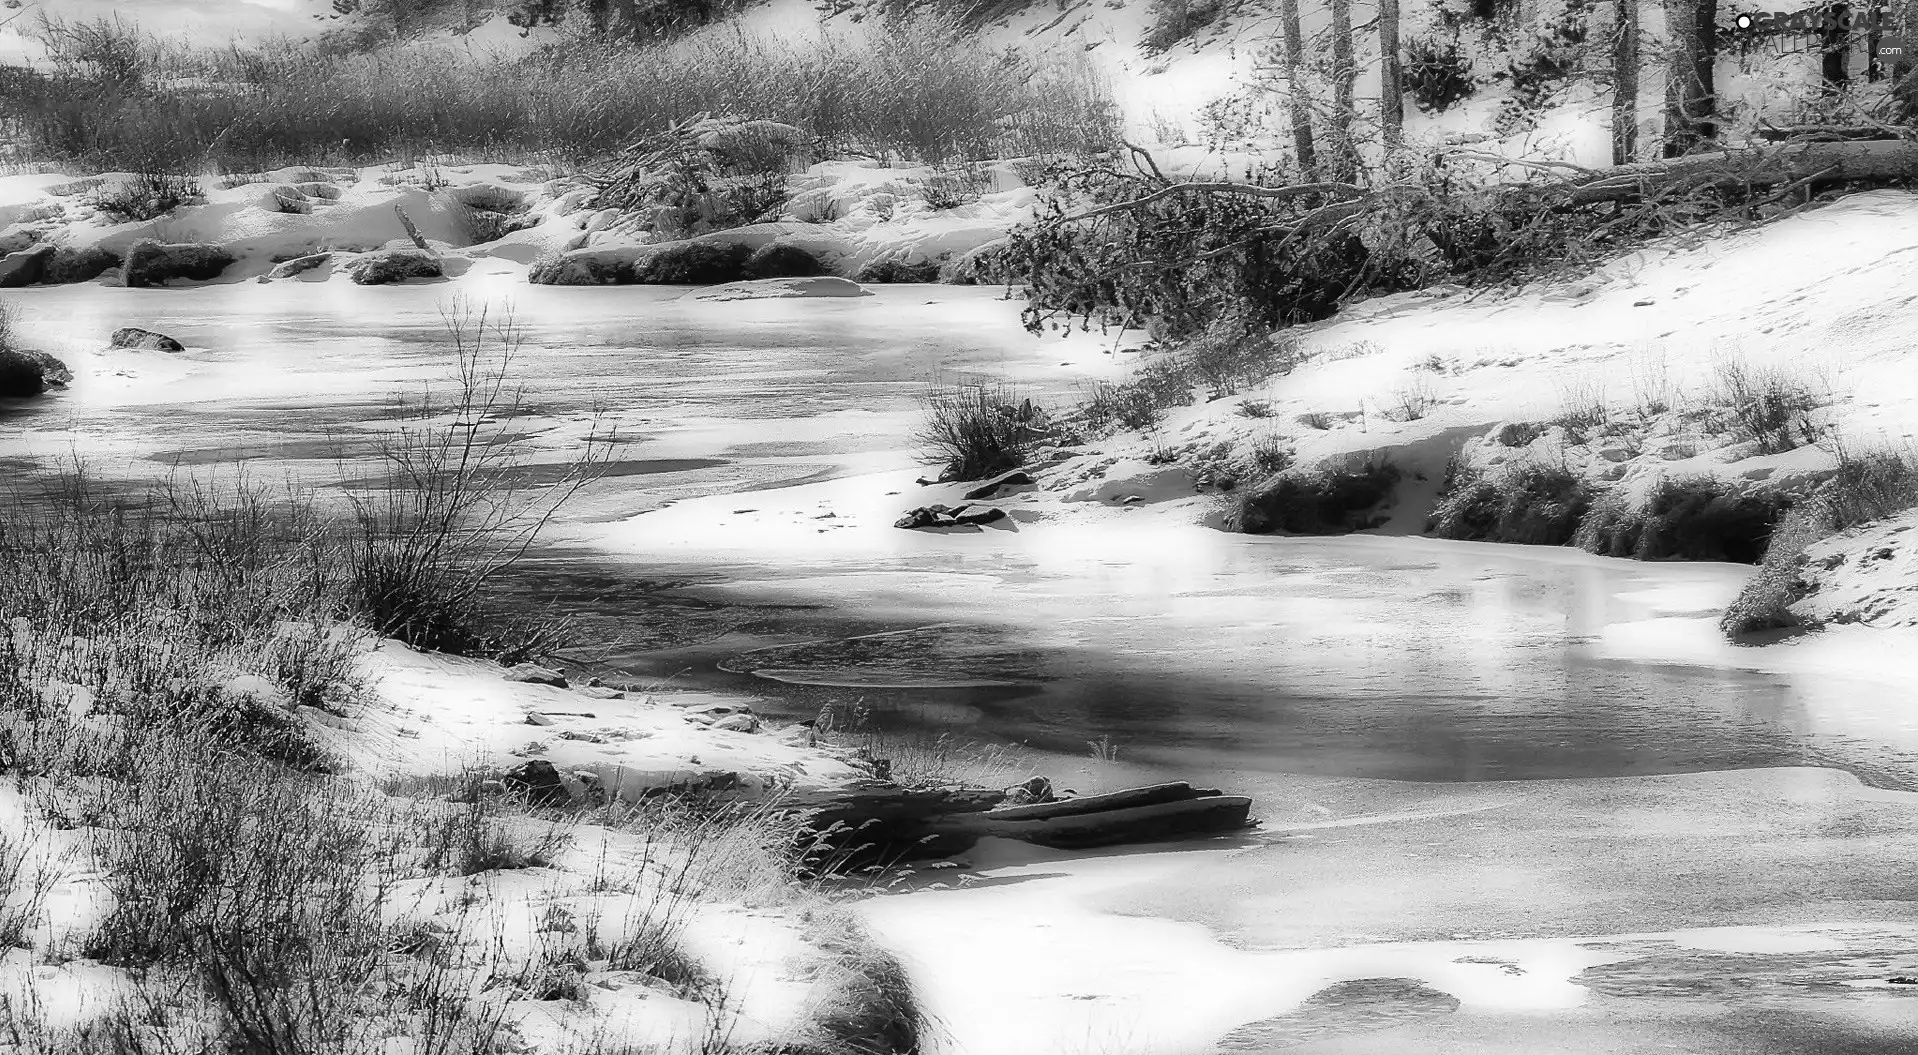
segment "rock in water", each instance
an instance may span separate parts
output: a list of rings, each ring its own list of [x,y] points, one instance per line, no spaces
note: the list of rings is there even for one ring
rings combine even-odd
[[[186,348],[175,339],[156,332],[135,327],[125,327],[115,331],[111,336],[110,343],[112,347],[134,349],[155,350],[169,352],[183,352]]]
[[[524,797],[528,804],[536,806],[565,805],[571,801],[571,796],[555,766],[546,759],[531,759],[503,772],[501,779],[508,791]]]
[[[220,245],[208,243],[163,244],[149,238],[135,243],[127,250],[123,273],[124,284],[129,287],[159,286],[176,279],[201,281],[215,279],[237,259],[233,254]]]
[[[353,283],[364,285],[391,284],[414,278],[439,278],[445,276],[441,261],[431,254],[417,249],[400,248],[376,251],[359,256],[346,266]]]
[[[27,286],[44,281],[48,264],[55,252],[54,246],[43,244],[24,250],[10,253],[0,259],[0,288],[13,288]]]
[[[506,680],[517,682],[548,685],[560,688],[568,688],[568,681],[563,672],[529,663],[521,663],[510,668],[505,675]]]
[[[73,374],[63,362],[47,353],[33,350],[0,348],[0,396],[29,397],[40,395],[50,386],[65,386],[73,380]]]

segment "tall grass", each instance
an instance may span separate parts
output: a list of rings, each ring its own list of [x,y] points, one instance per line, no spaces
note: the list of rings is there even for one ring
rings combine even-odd
[[[888,18],[865,35],[804,40],[715,29],[670,43],[630,44],[574,38],[514,59],[416,43],[351,54],[287,41],[206,49],[169,45],[124,23],[46,21],[41,32],[52,58],[43,68],[0,78],[0,118],[36,157],[137,171],[259,171],[287,165],[358,162],[398,155],[453,151],[510,159],[543,156],[564,164],[621,147],[676,122],[702,115],[773,119],[799,126],[829,149],[910,156],[932,162],[952,158],[1064,153],[1101,148],[1114,140],[1115,123],[1106,88],[1086,65],[1040,64],[1031,57],[994,50],[944,20]]]
[[[1012,386],[988,380],[968,379],[949,384],[933,384],[924,397],[924,415],[916,438],[926,459],[940,465],[942,480],[978,480],[1017,468],[1025,463],[1032,449],[1053,432],[1044,410],[1027,398],[1021,398]]]

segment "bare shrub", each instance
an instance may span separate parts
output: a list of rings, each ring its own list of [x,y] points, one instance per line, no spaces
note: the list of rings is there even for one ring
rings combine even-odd
[[[1277,335],[1238,316],[1228,316],[1211,326],[1179,350],[1179,356],[1193,381],[1206,386],[1216,395],[1228,395],[1293,369],[1300,358],[1296,340],[1288,334]]]
[[[515,870],[548,866],[568,841],[567,833],[557,824],[539,821],[504,810],[497,797],[479,793],[477,774],[465,779],[465,792],[455,806],[434,809],[418,820],[421,832],[421,867],[428,872],[447,872],[467,877],[494,870]]]
[[[1162,407],[1153,399],[1152,392],[1141,386],[1097,381],[1091,388],[1089,396],[1080,403],[1079,411],[1087,426],[1096,431],[1117,428],[1140,430],[1155,426],[1162,416]]]
[[[1255,474],[1267,476],[1282,472],[1291,467],[1296,460],[1296,454],[1287,437],[1276,433],[1266,433],[1255,438],[1247,448],[1247,457]]]
[[[1248,399],[1240,403],[1237,411],[1241,416],[1256,419],[1269,418],[1273,412],[1272,402],[1268,400]]]
[[[1632,408],[1642,421],[1665,413],[1671,409],[1677,399],[1677,390],[1670,377],[1669,362],[1662,349],[1645,349],[1635,356],[1628,369],[1633,402]]]
[[[117,222],[146,221],[166,216],[182,206],[198,202],[202,198],[197,179],[161,171],[140,171],[130,180],[105,185],[92,196],[89,203],[109,218]]]
[[[1390,420],[1408,422],[1425,418],[1437,404],[1437,394],[1422,375],[1416,375],[1390,393],[1390,401],[1382,413]]]
[[[1727,356],[1714,362],[1713,387],[1706,397],[1714,404],[1728,409],[1744,433],[1766,453],[1782,452],[1803,444],[1817,442],[1824,429],[1806,416],[1825,402],[1812,382],[1781,367],[1756,367],[1744,360]]]
[[[1560,383],[1558,387],[1561,411],[1551,422],[1563,428],[1579,442],[1583,442],[1587,432],[1605,425],[1611,416],[1603,383],[1595,378],[1586,378],[1578,380]]]
[[[54,875],[35,831],[30,830],[20,838],[0,830],[0,950],[30,947],[41,922],[47,896],[51,889]]]
[[[386,476],[348,491],[354,521],[348,548],[354,600],[375,631],[420,648],[517,662],[559,648],[570,632],[564,621],[512,617],[491,607],[482,595],[488,584],[519,561],[566,502],[595,477],[606,449],[597,421],[577,457],[556,467],[533,467],[522,458],[524,405],[508,381],[524,337],[512,313],[458,298],[441,313],[455,352],[457,372],[452,396],[443,398],[430,391],[396,408],[398,426],[381,450]]]

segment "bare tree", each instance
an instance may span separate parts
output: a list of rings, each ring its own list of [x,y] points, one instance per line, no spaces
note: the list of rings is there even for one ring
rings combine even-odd
[[[1327,177],[1335,181],[1356,182],[1360,167],[1360,161],[1353,129],[1355,118],[1355,84],[1358,73],[1354,53],[1351,0],[1330,0],[1333,104],[1332,109],[1332,154]]]
[[[1639,90],[1640,42],[1639,0],[1616,0],[1616,22],[1614,28],[1613,53],[1612,156],[1613,164],[1622,165],[1637,161],[1637,98]]]
[[[1298,0],[1280,0],[1284,53],[1288,84],[1288,100],[1296,159],[1302,174],[1309,179],[1316,178],[1317,165],[1310,106],[1304,78],[1303,43]]]
[[[1397,150],[1402,141],[1404,111],[1403,106],[1402,65],[1399,36],[1399,0],[1379,0],[1378,31],[1381,58],[1380,73],[1380,116],[1382,140],[1387,157]]]
[[[1664,156],[1675,157],[1690,153],[1709,143],[1717,135],[1714,76],[1717,0],[1667,0],[1668,33],[1672,42],[1667,81]]]

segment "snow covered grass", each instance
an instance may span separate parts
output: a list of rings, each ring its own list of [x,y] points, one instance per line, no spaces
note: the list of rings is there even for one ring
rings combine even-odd
[[[126,22],[54,23],[45,40],[50,58],[40,74],[0,80],[13,122],[35,156],[138,171],[197,171],[207,164],[238,173],[444,151],[478,152],[495,158],[547,157],[561,163],[620,148],[673,122],[704,114],[773,119],[796,125],[830,146],[938,160],[1077,151],[1110,140],[1113,120],[1104,87],[1085,64],[1048,63],[1001,53],[937,20],[893,19],[866,34],[805,39],[790,34],[718,32],[661,44],[625,45],[566,38],[517,58],[419,42],[346,55],[290,40],[202,49],[154,37]]]
[[[1735,639],[1759,631],[1798,628],[1819,620],[1792,607],[1817,590],[1815,580],[1844,566],[1846,555],[1841,547],[1838,562],[1825,561],[1808,569],[1807,551],[1827,540],[1901,515],[1918,506],[1918,457],[1909,449],[1884,448],[1858,452],[1839,446],[1834,474],[1782,519],[1771,534],[1760,572],[1751,580],[1721,618],[1720,629]],[[1880,551],[1875,540],[1863,547],[1872,554]],[[1872,570],[1873,561],[1867,554],[1862,570]],[[1830,613],[1826,618],[1842,617],[1840,613]]]
[[[0,942],[27,949],[0,962],[0,1052],[232,1050],[339,1055],[375,1050],[476,1055],[498,1051],[586,1052],[574,1042],[610,1017],[650,1052],[738,1052],[810,1037],[883,1039],[917,1027],[896,961],[801,915],[839,911],[790,873],[790,830],[766,808],[687,796],[600,800],[562,807],[538,805],[517,786],[478,775],[375,783],[334,772],[374,744],[387,689],[370,685],[366,632],[351,625],[351,594],[310,505],[253,490],[179,486],[155,492],[113,493],[75,473],[8,507],[0,546],[0,904]],[[77,1011],[48,973],[99,972]],[[751,952],[730,951],[714,928],[748,934]],[[824,1043],[779,1050],[895,1050]],[[463,711],[482,706],[455,686]]]

